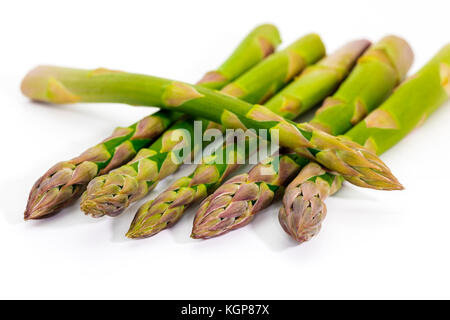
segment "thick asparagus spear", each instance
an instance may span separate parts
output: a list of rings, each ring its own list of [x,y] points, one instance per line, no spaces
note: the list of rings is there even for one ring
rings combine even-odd
[[[118,215],[132,203],[141,199],[162,179],[174,172],[183,161],[178,158],[176,164],[171,160],[173,153],[166,147],[161,148],[162,144],[158,140],[154,146],[140,151],[136,158],[126,165],[105,175],[100,176],[91,181],[82,199],[81,208],[85,213],[97,217],[105,215],[114,216]],[[278,88],[290,80],[306,66],[315,62],[324,56],[325,52],[324,46],[319,36],[311,34],[299,39],[285,49],[273,55],[245,73],[221,91],[231,96],[245,92],[247,93],[240,98],[258,101],[270,95],[267,88]],[[188,119],[183,122],[186,128],[192,127],[192,119]],[[166,141],[171,141],[172,132],[163,135]],[[229,90],[230,86],[234,88],[239,87],[241,91]],[[191,148],[196,148],[196,144],[192,143]],[[273,72],[274,68],[279,72]],[[179,145],[173,144],[174,148]]]
[[[164,110],[149,116],[126,128],[117,128],[110,137],[99,144],[91,148],[72,160],[61,162],[54,166],[35,183],[30,193],[26,210],[24,215],[26,220],[31,219],[39,219],[56,213],[61,209],[71,204],[85,189],[88,182],[99,174],[103,174],[125,163],[134,157],[140,149],[153,141],[172,123],[183,115],[170,111]],[[255,65],[272,52],[280,42],[278,31],[274,25],[261,25],[252,31],[218,70],[206,74],[200,82],[200,85],[219,89]],[[77,101],[77,97],[66,90],[62,84],[52,77],[43,82],[38,81],[34,84],[32,72],[22,84],[22,90],[25,95],[37,100],[48,100],[56,103],[60,102]],[[104,69],[98,69],[91,72],[88,76],[92,77],[111,72]]]
[[[325,100],[323,104],[317,111],[315,116],[310,123],[314,126],[323,130],[333,135],[338,135],[344,133],[360,121],[372,110],[379,105],[391,94],[393,89],[403,80],[413,61],[413,53],[408,43],[404,40],[395,36],[388,36],[383,38],[369,49],[360,59],[356,68],[333,96]]]
[[[153,106],[198,116],[220,124],[227,128],[260,129],[268,131],[270,136],[274,135],[278,136],[280,145],[291,149],[297,153],[320,163],[351,181],[366,181],[367,186],[379,189],[382,181],[384,189],[393,190],[402,188],[387,166],[371,152],[363,147],[350,144],[347,140],[331,136],[307,123],[296,124],[278,115],[261,105],[253,105],[236,98],[202,87],[156,77],[122,72],[105,72],[92,76],[92,71],[86,70],[46,66],[36,68],[28,74],[24,81],[25,92],[30,94],[31,98],[42,101],[55,102],[53,91],[55,87],[48,84],[58,82],[59,103],[65,102],[70,103],[75,100],[85,102],[114,102],[134,105]],[[28,90],[30,86],[36,90]]]
[[[217,69],[206,73],[203,77],[197,84],[201,85],[208,88],[220,90],[226,85],[250,69],[275,51],[275,49],[281,42],[280,36],[276,27],[270,24],[265,24],[257,27],[242,40],[240,44],[221,66]]]
[[[301,169],[309,163],[307,159],[287,153],[281,153],[281,160],[277,154],[256,166],[247,174],[243,174],[228,181],[212,195],[203,201],[195,216],[192,234],[192,238],[209,238],[221,235],[248,224],[258,212],[271,204],[276,194],[280,192]],[[356,121],[360,121],[351,113],[360,109],[356,106],[365,106],[364,110],[373,110],[405,75],[412,63],[413,55],[409,45],[401,38],[390,36],[382,39],[368,50],[359,60],[357,65],[335,94],[324,102],[325,106],[330,105],[330,101],[336,104],[323,111],[319,110],[318,115],[310,122],[314,124],[320,123],[319,127],[324,128],[333,134],[344,134],[347,127]],[[336,179],[335,183],[341,183],[340,179]]]
[[[415,128],[428,118],[431,113],[449,99],[450,93],[450,43],[443,48],[415,75],[405,81],[383,105],[374,111],[344,136],[348,139],[363,144],[377,154],[381,154],[396,144]],[[341,176],[328,172],[317,164],[310,164],[305,167],[298,176],[288,187],[283,199],[283,205],[280,210],[279,217],[280,222],[285,231],[295,240],[299,242],[307,241],[319,232],[322,222],[326,215],[326,207],[323,201],[330,195],[338,191],[340,187]]]
[[[195,202],[203,199],[214,191],[217,186],[233,171],[239,166],[237,161],[225,163],[214,158],[208,157],[196,169],[191,175],[178,180],[164,192],[153,201],[147,202],[138,211],[127,235],[131,238],[138,238],[149,237],[174,224],[179,220],[188,206]],[[299,78],[284,89],[266,104],[269,109],[288,118],[292,119],[321,101],[332,92],[352,67],[355,61],[370,44],[367,40],[353,41],[316,65],[309,67]],[[235,154],[226,157],[243,159],[256,150],[228,149],[227,141],[218,154],[224,154],[228,151]],[[256,145],[248,144],[254,147]]]

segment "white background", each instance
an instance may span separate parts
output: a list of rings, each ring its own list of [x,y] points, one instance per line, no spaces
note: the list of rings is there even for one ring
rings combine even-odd
[[[106,67],[194,82],[205,72],[218,66],[252,27],[263,22],[271,22],[279,26],[285,45],[308,32],[319,32],[330,52],[350,39],[365,37],[375,41],[390,32],[402,36],[412,43],[416,58],[412,71],[416,70],[449,41],[450,1],[241,1],[11,1],[0,4],[0,134],[1,138],[0,231],[0,298],[247,298],[251,299],[348,298],[449,298],[450,243],[449,174],[450,104],[444,105],[423,126],[382,157],[407,189],[401,192],[380,192],[347,186],[328,201],[329,214],[319,237],[299,247],[283,233],[277,222],[278,203],[261,213],[250,226],[217,239],[205,241],[191,240],[189,236],[194,211],[190,209],[180,223],[152,238],[139,241],[127,240],[124,235],[138,206],[134,206],[120,217],[95,220],[83,215],[76,205],[45,221],[25,223],[22,218],[28,192],[35,180],[57,161],[69,159],[107,136],[115,126],[131,124],[155,109],[131,107],[111,104],[95,105],[50,106],[30,103],[19,91],[20,80],[29,69],[39,64],[51,64],[87,68]],[[186,167],[158,187],[159,191],[179,176],[193,169]]]

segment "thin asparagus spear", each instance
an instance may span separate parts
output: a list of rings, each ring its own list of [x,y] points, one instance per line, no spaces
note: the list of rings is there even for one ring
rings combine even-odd
[[[223,88],[222,92],[251,103],[263,103],[271,97],[288,82],[307,66],[315,63],[325,56],[325,48],[323,42],[317,34],[309,34],[296,41],[285,49],[274,54],[240,77],[235,81]]]
[[[346,133],[345,137],[350,140],[364,145],[379,155],[395,145],[417,126],[421,124],[440,106],[450,98],[450,43],[443,48],[415,75],[405,81],[383,105],[374,111],[355,127]],[[301,243],[309,240],[319,232],[326,213],[325,199],[339,190],[341,185],[342,177],[338,175],[328,172],[321,166],[312,163],[303,168],[299,175],[288,187],[283,199],[283,205],[280,210],[279,219],[284,230],[295,240]]]
[[[138,211],[127,235],[131,238],[142,238],[151,236],[177,222],[190,204],[203,199],[214,191],[217,186],[233,171],[239,166],[237,161],[225,163],[214,158],[206,158],[190,176],[181,178],[153,201],[147,202]],[[266,104],[268,108],[291,119],[306,111],[321,101],[335,89],[352,67],[355,61],[370,44],[366,39],[349,43],[340,50],[323,60],[319,63],[306,69],[298,79],[284,89]],[[255,150],[230,149],[233,154],[225,157],[243,159]],[[228,151],[226,142],[219,154],[224,154]],[[245,154],[234,154],[243,150]],[[256,147],[249,142],[248,146]]]
[[[105,215],[116,216],[125,210],[130,204],[143,198],[160,180],[173,173],[184,160],[178,159],[176,165],[171,158],[173,154],[168,148],[161,148],[162,144],[158,141],[148,149],[143,149],[130,163],[107,174],[98,177],[92,180],[82,198],[81,209],[87,214],[97,217]],[[315,62],[325,55],[324,46],[319,36],[311,34],[299,39],[285,49],[274,54],[250,70],[226,87],[221,91],[231,96],[246,91],[245,95],[240,97],[244,100],[260,100],[270,95],[267,88],[277,88],[289,81],[307,65]],[[184,121],[186,128],[192,127],[192,119],[188,119]],[[166,141],[170,141],[172,133],[163,135]],[[190,143],[192,151],[201,147]],[[239,91],[226,89],[231,87],[243,89]],[[274,68],[279,71],[273,73]]]
[[[71,160],[58,163],[45,173],[34,185],[30,193],[26,210],[24,216],[25,220],[47,217],[56,213],[61,209],[69,205],[81,195],[89,181],[99,174],[103,174],[127,162],[134,157],[139,150],[152,142],[173,123],[183,115],[172,111],[163,110],[144,118],[138,122],[126,128],[121,127],[116,129],[110,137]],[[272,52],[280,42],[278,31],[273,25],[261,25],[251,32],[218,70],[206,74],[200,82],[201,85],[216,89],[222,87],[255,65]],[[22,84],[22,90],[25,95],[37,100],[47,100],[55,102],[78,101],[77,97],[66,90],[64,86],[53,77],[49,77],[46,81],[33,83],[32,73]],[[103,69],[98,69],[91,72],[89,76],[94,78],[110,71]]]
[[[246,225],[254,218],[255,214],[270,205],[277,194],[281,193],[283,188],[309,161],[286,150],[286,152],[273,156],[256,166],[247,174],[242,174],[229,180],[212,195],[203,201],[195,216],[192,233],[193,238],[209,238],[218,236]],[[330,107],[323,111],[319,111],[311,123],[319,123],[317,119],[320,119],[320,127],[334,134],[340,134],[345,133],[347,127],[357,120],[350,111],[360,110],[356,106],[365,106],[364,110],[373,110],[387,93],[392,91],[397,82],[404,78],[412,61],[413,54],[408,44],[401,38],[390,36],[382,39],[368,50],[359,60],[357,65],[335,94],[324,102],[325,106],[330,105],[330,101],[334,103],[334,107]],[[335,183],[342,183],[337,178]],[[329,111],[333,116],[328,116]]]
[[[269,24],[264,24],[257,27],[244,38],[236,49],[218,69],[206,73],[203,77],[197,84],[207,88],[219,90],[237,78],[245,72],[249,70],[274,52],[276,48],[281,42],[280,36],[276,26]]]

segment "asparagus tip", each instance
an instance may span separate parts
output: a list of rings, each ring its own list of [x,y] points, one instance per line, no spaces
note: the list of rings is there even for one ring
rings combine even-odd
[[[26,209],[24,213],[24,221],[41,219],[45,217],[49,216],[53,214],[59,210],[59,208],[55,207],[54,207],[50,204],[46,206],[47,205],[42,205],[38,202],[28,201],[28,203]],[[45,195],[45,193],[43,197],[47,196]]]
[[[24,221],[27,221],[31,220],[39,218],[37,217],[39,216],[34,213],[36,212],[33,212],[27,209],[24,213]]]
[[[104,211],[98,208],[97,203],[94,201],[89,200],[85,200],[80,203],[80,208],[85,214],[94,218],[99,218],[105,215]]]
[[[145,233],[140,231],[139,228],[135,228],[131,227],[130,228],[126,234],[125,235],[127,238],[135,240],[144,239],[153,236],[158,233],[157,231],[153,231],[149,232],[148,229]]]
[[[308,241],[320,232],[323,220],[326,216],[327,211],[326,206],[323,200],[320,196],[320,190],[313,182],[306,182],[299,187],[290,189],[285,194],[283,198],[283,206],[280,208],[278,218],[281,225],[285,232],[294,240],[299,243],[303,243]]]
[[[35,220],[39,220],[44,218],[48,218],[58,213],[61,208],[46,207],[40,208],[36,205],[31,207],[30,203],[24,213],[24,221]]]
[[[125,235],[126,237],[130,239],[134,239],[139,238],[135,236],[134,232],[130,229]]]
[[[203,239],[203,237],[198,234],[193,230],[192,230],[191,234],[191,238],[194,239],[198,240],[199,239]]]

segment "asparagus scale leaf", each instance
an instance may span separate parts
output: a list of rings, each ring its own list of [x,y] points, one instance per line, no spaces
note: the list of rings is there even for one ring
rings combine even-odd
[[[35,183],[31,191],[24,216],[26,220],[47,217],[56,213],[61,209],[69,205],[81,195],[90,180],[99,174],[103,174],[129,161],[142,148],[150,144],[173,123],[181,117],[179,113],[165,110],[149,116],[126,128],[117,128],[111,136],[99,144],[91,148],[72,160],[61,162],[54,166]],[[276,26],[266,24],[255,28],[241,43],[220,68],[205,75],[200,82],[201,85],[216,89],[221,88],[255,65],[275,50],[281,41]],[[71,93],[57,78],[62,77],[71,82],[70,75],[66,79],[61,68],[58,73],[55,69],[48,70],[44,67],[35,70],[26,76],[22,84],[22,92],[32,99],[57,103],[70,102],[77,102],[79,97]],[[100,67],[87,75],[94,78],[102,74],[110,74],[115,72]],[[40,77],[44,72],[49,72],[49,76],[43,81]]]
[[[450,98],[450,44],[444,47],[417,73],[402,83],[391,96],[378,108],[352,129],[345,134],[345,138],[364,145],[375,153],[381,154],[396,144],[415,128],[421,124],[440,106]],[[325,217],[326,207],[324,203],[325,199],[339,190],[341,185],[335,182],[343,178],[338,175],[327,171],[316,164],[313,172],[308,166],[303,169],[298,176],[288,187],[283,199],[283,205],[280,209],[279,220],[285,231],[295,240],[301,243],[308,240],[317,234]],[[357,185],[362,182],[356,181]]]

